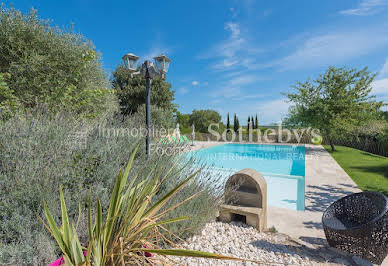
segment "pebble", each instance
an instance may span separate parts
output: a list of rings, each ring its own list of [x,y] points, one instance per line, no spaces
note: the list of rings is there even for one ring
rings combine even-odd
[[[211,222],[206,224],[201,233],[190,238],[186,242],[181,244],[179,248],[212,252],[223,255],[244,259],[243,261],[220,260],[186,257],[174,257],[173,260],[181,265],[281,265],[349,265],[348,258],[332,251],[328,248],[320,249],[312,249],[303,245],[295,244],[289,236],[279,233],[265,233],[257,231],[256,229],[245,224],[236,222],[229,223],[215,222]]]

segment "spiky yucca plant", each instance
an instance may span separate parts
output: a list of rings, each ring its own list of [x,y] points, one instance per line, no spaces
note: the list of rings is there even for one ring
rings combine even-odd
[[[59,228],[46,204],[44,206],[44,210],[47,221],[46,227],[56,240],[63,253],[66,265],[92,265],[96,266],[109,265],[143,265],[153,260],[166,261],[166,256],[186,256],[219,259],[237,259],[207,252],[176,249],[160,249],[161,241],[173,246],[173,242],[165,237],[160,231],[167,230],[164,225],[188,219],[189,217],[179,217],[163,220],[166,214],[198,195],[198,193],[171,207],[165,208],[166,203],[184,187],[197,173],[191,175],[157,201],[153,203],[153,198],[170,172],[166,176],[162,176],[153,170],[141,182],[138,176],[133,177],[127,186],[127,181],[137,149],[135,149],[125,170],[120,172],[115,183],[106,216],[104,221],[101,201],[97,200],[94,212],[89,199],[88,218],[89,242],[87,247],[82,247],[77,237],[76,226],[70,224],[62,191],[60,188],[62,224]],[[145,256],[145,252],[150,252],[159,255],[151,258]],[[83,255],[86,250],[86,256]]]

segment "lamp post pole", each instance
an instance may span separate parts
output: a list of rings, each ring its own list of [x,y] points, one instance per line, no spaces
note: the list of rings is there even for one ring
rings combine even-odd
[[[146,85],[146,151],[147,159],[149,159],[150,153],[150,122],[151,118],[150,111],[150,104],[151,84],[151,78],[148,67],[150,64],[149,60],[144,62],[144,66],[146,69],[145,77]]]
[[[162,54],[154,58],[155,62],[155,66],[151,61],[147,60],[144,61],[139,72],[137,66],[137,62],[139,57],[131,53],[128,53],[122,58],[127,68],[130,72],[131,77],[134,75],[141,74],[145,78],[146,84],[146,155],[148,160],[150,156],[150,124],[151,116],[150,111],[151,83],[153,78],[160,75],[164,80],[166,74],[168,70],[171,59]]]

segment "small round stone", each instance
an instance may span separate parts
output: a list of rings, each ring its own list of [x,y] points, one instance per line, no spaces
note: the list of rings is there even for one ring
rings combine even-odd
[[[188,239],[186,243],[182,243],[180,247],[194,250],[198,250],[217,253],[222,255],[229,256],[255,261],[255,262],[242,261],[212,260],[201,258],[187,258],[175,257],[173,260],[183,265],[255,265],[259,264],[292,265],[315,265],[319,264],[332,265],[337,265],[340,263],[348,262],[347,258],[329,250],[324,254],[318,250],[307,248],[304,245],[296,246],[290,237],[284,234],[278,233],[261,233],[252,227],[242,223],[230,223],[212,222],[205,225],[200,234],[194,236]],[[329,263],[327,259],[335,257],[334,263]]]

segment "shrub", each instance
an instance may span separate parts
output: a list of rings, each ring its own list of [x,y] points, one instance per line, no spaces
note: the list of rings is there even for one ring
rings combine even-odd
[[[172,171],[167,172],[165,176],[161,175],[156,171],[152,171],[145,176],[135,174],[130,181],[128,186],[126,186],[129,177],[136,152],[135,149],[128,164],[119,174],[115,183],[104,222],[101,201],[98,199],[94,209],[94,220],[92,216],[92,205],[90,200],[88,206],[88,223],[89,241],[82,246],[76,231],[78,223],[70,225],[65,200],[61,188],[60,195],[62,223],[59,228],[46,204],[44,206],[44,212],[48,223],[46,227],[54,237],[62,251],[66,265],[92,265],[96,266],[111,265],[142,265],[152,263],[151,261],[168,262],[164,259],[165,255],[200,257],[218,259],[235,259],[230,257],[199,251],[172,249],[170,237],[163,236],[167,226],[174,223],[178,223],[189,218],[188,216],[176,216],[170,219],[165,217],[186,202],[191,200],[199,195],[199,193],[194,194],[170,207],[164,208],[171,199],[189,183],[198,172],[195,172],[165,193],[160,193],[160,189],[167,180]],[[158,254],[158,257],[150,258],[141,252],[150,252]],[[161,242],[166,244],[170,249],[160,249]],[[159,200],[155,200],[157,193],[162,195]],[[157,164],[153,169],[158,169]]]
[[[106,75],[101,67],[100,56],[95,50],[91,42],[81,35],[74,33],[70,30],[64,30],[50,26],[50,21],[38,19],[37,11],[32,9],[29,14],[25,15],[13,8],[8,9],[1,5],[0,10],[0,73],[9,73],[7,84],[13,95],[23,106],[29,108],[37,106],[43,103],[49,107],[51,112],[63,109],[79,113],[84,112],[91,114],[100,112],[114,104],[114,98],[111,90],[107,90],[108,84]]]
[[[379,134],[378,139],[381,144],[382,148],[383,147],[385,154],[385,156],[388,156],[388,124],[384,129],[384,131],[383,132]]]
[[[71,198],[67,206],[70,218],[74,218],[78,213],[78,204],[81,203],[82,211],[86,208],[90,188],[93,202],[98,195],[105,210],[107,206],[115,176],[128,160],[136,143],[141,143],[140,151],[145,151],[143,139],[126,134],[119,134],[122,127],[132,128],[140,126],[130,117],[125,120],[109,116],[95,120],[77,118],[65,113],[50,115],[40,112],[14,116],[7,121],[0,122],[0,193],[0,264],[24,265],[29,264],[42,265],[54,260],[60,255],[60,252],[37,218],[37,214],[43,218],[42,203],[46,201],[56,220],[60,217],[59,200],[59,184],[63,185],[64,198]],[[200,229],[203,224],[214,217],[219,198],[203,179],[207,173],[205,172],[191,184],[181,191],[172,202],[184,199],[196,192],[203,191],[201,196],[175,210],[176,214],[193,216],[192,220],[184,223],[171,225],[170,231],[181,237],[185,237]],[[171,158],[154,154],[146,162],[144,152],[139,152],[135,158],[134,169],[142,176],[146,176],[153,167],[158,160],[158,170],[162,175],[171,169]],[[173,173],[168,180],[168,185],[175,185],[194,171],[194,166],[187,165],[184,171]],[[84,241],[88,238],[86,216],[81,216],[79,231],[80,241]]]
[[[221,121],[221,117],[219,113],[217,111],[213,110],[193,110],[192,114],[190,116],[189,123],[190,125],[194,124],[196,130],[203,133],[207,133],[209,125],[213,123],[216,123],[225,128]]]
[[[151,126],[156,126],[154,127],[158,128],[162,127],[166,129],[170,129],[175,128],[173,114],[172,110],[164,109],[155,105],[151,105],[150,107],[151,113]],[[144,127],[146,123],[145,119],[146,115],[146,108],[144,104],[139,106],[136,113],[132,116],[132,119],[136,118],[137,122],[138,120],[139,125],[144,125]]]
[[[360,126],[366,126],[367,122],[379,116],[380,110],[384,103],[375,100],[375,96],[371,94],[373,81],[376,75],[371,73],[365,68],[359,70],[355,69],[329,67],[326,72],[313,81],[308,80],[303,83],[299,82],[292,87],[298,92],[290,94],[286,94],[290,102],[294,104],[290,109],[287,120],[286,118],[287,123],[295,126],[302,126],[311,127],[319,129],[324,138],[330,144],[332,151],[335,151],[334,142],[353,132]]]
[[[0,120],[3,119],[7,119],[11,117],[20,107],[20,103],[18,99],[14,94],[13,90],[9,88],[5,81],[5,76],[9,76],[10,75],[5,75],[0,73]]]

